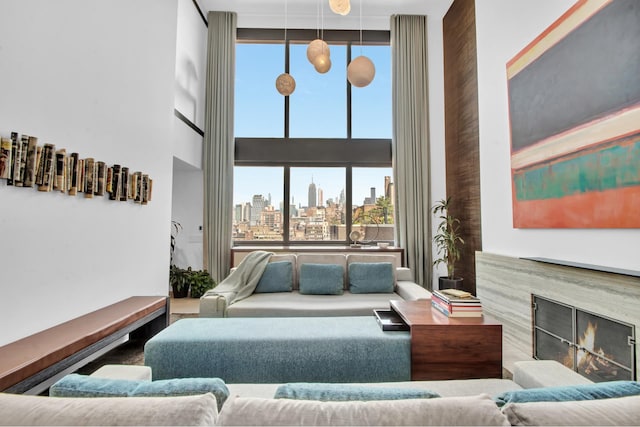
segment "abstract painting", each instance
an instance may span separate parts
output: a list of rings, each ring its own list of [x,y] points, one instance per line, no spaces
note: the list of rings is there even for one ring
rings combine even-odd
[[[548,28],[507,63],[509,114],[511,137],[511,169],[514,228],[640,228],[640,0],[580,0]]]

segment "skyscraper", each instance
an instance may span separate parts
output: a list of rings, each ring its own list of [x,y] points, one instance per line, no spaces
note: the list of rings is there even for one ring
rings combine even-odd
[[[313,178],[312,177],[312,181],[309,186],[308,193],[308,207],[315,207],[317,206],[316,199],[316,186],[313,182]]]
[[[252,199],[252,204],[250,222],[251,225],[257,225],[260,223],[262,210],[266,205],[266,201],[262,195],[254,195]]]
[[[365,198],[364,200],[364,204],[367,205],[372,205],[376,203],[376,194],[375,196],[376,191],[375,187],[371,187],[370,190],[370,197]]]
[[[320,206],[324,206],[324,201],[323,192],[322,188],[318,187],[317,191],[318,197],[317,205]]]

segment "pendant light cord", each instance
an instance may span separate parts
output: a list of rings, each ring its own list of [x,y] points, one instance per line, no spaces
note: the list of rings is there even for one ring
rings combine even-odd
[[[316,3],[316,27],[317,31],[316,35],[316,39],[320,38],[320,0],[317,0]]]
[[[323,41],[324,39],[324,8],[322,2],[321,5],[321,37],[320,37]]]
[[[360,55],[362,55],[362,35],[363,31],[362,26],[362,4],[363,0],[360,0],[359,7],[359,12],[360,30]]]
[[[287,29],[288,21],[287,23],[288,15],[288,4],[287,0],[285,0],[285,16],[284,35],[284,39],[285,45],[286,47],[287,39]]]

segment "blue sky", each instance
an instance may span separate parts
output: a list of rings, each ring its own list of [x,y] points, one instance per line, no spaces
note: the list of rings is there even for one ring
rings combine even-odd
[[[307,44],[291,45],[291,62],[290,73],[296,81],[296,90],[290,97],[290,136],[315,138],[330,137],[346,138],[346,46],[331,45],[332,69],[324,74],[318,73],[308,61],[306,55]],[[275,80],[284,70],[284,45],[238,45],[236,57],[235,137],[284,137],[284,97],[275,90]],[[391,138],[391,86],[390,53],[388,46],[354,46],[352,56],[366,55],[376,66],[376,74],[372,83],[366,88],[352,88],[352,137],[357,138]],[[278,208],[283,196],[282,168],[236,168],[234,183],[234,203],[249,202],[254,194],[271,195],[273,204]],[[308,189],[312,175],[315,185],[323,190],[325,200],[338,197],[344,186],[344,168],[294,168],[292,172],[291,191],[296,206],[307,204]],[[370,194],[370,187],[376,187],[376,196],[383,195],[384,175],[391,175],[391,168],[354,168],[353,185],[355,204],[361,204]]]

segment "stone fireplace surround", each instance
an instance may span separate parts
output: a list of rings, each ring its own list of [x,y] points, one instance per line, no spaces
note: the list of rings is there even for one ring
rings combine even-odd
[[[531,295],[534,294],[571,305],[614,319],[634,325],[637,333],[640,329],[640,277],[613,272],[599,271],[581,267],[560,265],[477,251],[476,256],[476,291],[483,304],[483,310],[498,320],[503,324],[503,336],[504,368],[512,373],[513,363],[519,360],[531,360],[533,352],[533,326],[531,304]],[[636,344],[635,361],[636,367],[640,367],[640,350]],[[638,368],[634,379],[638,380]]]

